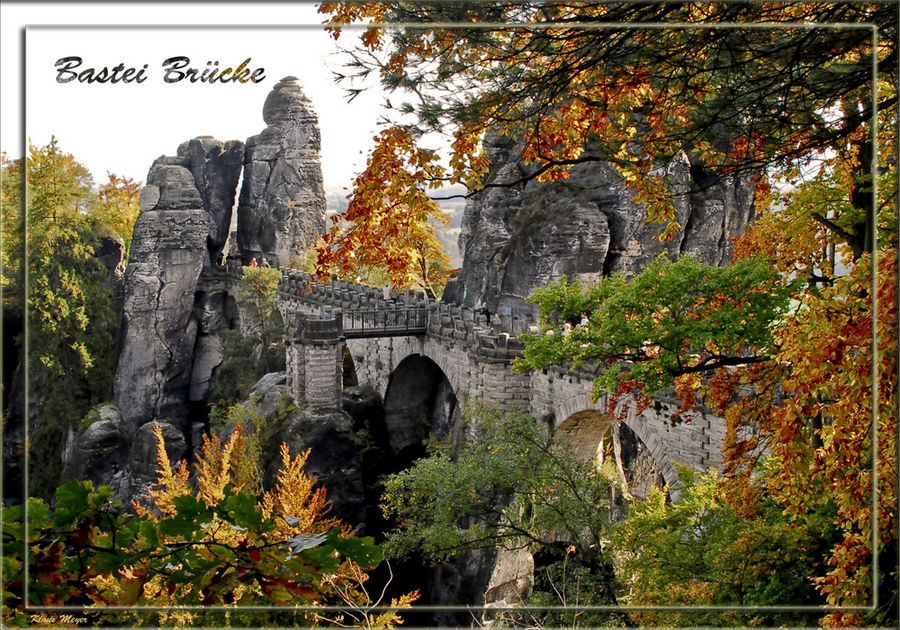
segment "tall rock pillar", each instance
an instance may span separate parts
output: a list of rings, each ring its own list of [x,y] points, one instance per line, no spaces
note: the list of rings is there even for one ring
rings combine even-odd
[[[210,216],[209,232],[207,242],[211,262],[215,262],[225,245],[229,234],[236,191],[243,163],[244,151],[244,144],[236,140],[222,142],[208,136],[201,136],[188,141],[178,147],[177,155],[185,159],[187,166],[193,174],[195,186],[200,194],[205,208]]]
[[[284,266],[303,255],[325,231],[325,195],[320,163],[321,138],[317,119],[310,102],[301,89],[295,77],[286,77],[277,83],[265,101],[262,115],[267,127],[262,133],[247,140],[244,165],[245,169],[238,210],[238,245],[245,265],[253,258],[266,257],[270,264]]]
[[[122,346],[114,383],[114,401],[131,430],[153,420],[173,424],[183,429],[188,417],[188,402],[194,368],[198,332],[202,332],[198,318],[198,282],[201,272],[224,242],[220,235],[226,232],[241,166],[242,142],[223,143],[207,137],[193,139],[179,147],[178,156],[162,156],[152,166],[140,199],[141,214],[136,223],[124,285]]]

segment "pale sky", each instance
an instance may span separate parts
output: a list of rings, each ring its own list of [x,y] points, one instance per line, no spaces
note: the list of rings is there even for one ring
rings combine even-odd
[[[143,182],[153,160],[162,155],[174,155],[180,142],[202,135],[243,141],[265,129],[261,107],[275,83],[286,75],[296,76],[317,113],[322,133],[322,166],[326,187],[350,188],[354,175],[364,167],[365,157],[378,130],[382,94],[376,88],[347,103],[342,88],[333,83],[331,69],[340,69],[334,41],[318,26],[322,20],[313,3],[119,3],[4,3],[0,4],[0,41],[2,45],[0,76],[0,146],[10,156],[21,156],[21,130],[36,144],[46,144],[54,134],[63,149],[87,166],[98,183],[105,182],[107,170]],[[251,69],[264,68],[264,78],[259,84],[164,82],[163,60],[175,56],[189,56],[192,67],[202,70],[218,60],[220,68],[239,65],[249,57]],[[79,56],[83,61],[77,72],[122,64],[139,70],[146,64],[143,83],[58,83],[55,63],[62,57]],[[344,30],[340,43],[347,46],[360,31]],[[238,25],[242,28],[217,28],[213,26]],[[22,79],[22,48],[26,54]],[[25,111],[22,118],[23,88]]]

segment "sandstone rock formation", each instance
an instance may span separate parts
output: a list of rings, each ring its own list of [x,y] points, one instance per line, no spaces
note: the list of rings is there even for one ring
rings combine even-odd
[[[661,243],[653,239],[664,227],[647,221],[646,211],[631,200],[633,193],[611,165],[597,161],[573,166],[568,180],[547,183],[529,182],[509,187],[488,187],[467,202],[459,243],[464,261],[458,277],[448,284],[442,299],[470,306],[484,304],[493,312],[526,312],[533,309],[523,301],[533,290],[567,275],[569,279],[594,280],[613,272],[637,273],[664,250],[674,257],[689,252],[705,263],[721,264],[730,258],[730,237],[741,233],[752,213],[753,189],[737,178],[719,178],[697,166],[678,161],[665,166],[682,230],[672,241]],[[485,140],[493,161],[486,183],[493,184],[515,181],[528,174],[530,168],[518,161],[518,147],[513,140],[493,134]]]
[[[212,388],[214,373],[223,360],[225,331],[234,328],[238,309],[233,298],[224,291],[199,291],[196,296],[193,314],[198,325],[191,375],[189,401],[207,403]]]
[[[194,178],[194,184],[201,196],[204,208],[210,213],[209,233],[207,242],[210,260],[214,262],[222,251],[228,239],[236,190],[243,164],[244,146],[242,142],[235,140],[222,142],[208,136],[201,136],[184,143],[178,147],[177,155],[187,159],[189,168]]]
[[[135,226],[124,290],[122,346],[114,386],[114,400],[126,423],[133,429],[154,419],[184,428],[188,415],[187,405],[192,381],[208,382],[211,371],[208,356],[198,377],[192,377],[197,334],[202,322],[207,321],[204,332],[209,332],[212,316],[202,317],[209,304],[199,304],[200,317],[195,312],[195,295],[199,275],[225,243],[221,235],[227,235],[230,210],[229,199],[233,200],[240,166],[234,156],[240,152],[240,142],[222,143],[210,138],[198,138],[180,145],[179,156],[158,158],[151,168],[140,202],[142,212]]]
[[[306,450],[310,451],[304,470],[327,489],[327,497],[332,506],[331,514],[351,526],[361,525],[365,519],[365,502],[358,440],[351,417],[340,410],[314,406],[290,407],[284,404],[289,392],[285,372],[265,374],[252,388],[242,403],[256,411],[265,419],[265,431],[261,427],[243,426],[246,433],[258,432],[258,437],[264,441],[259,444],[260,462],[265,487],[270,488],[276,484],[276,474],[281,466],[279,450],[282,443],[287,443],[292,457]],[[233,430],[233,425],[228,425],[218,432],[220,439],[227,440]]]
[[[360,456],[360,446],[353,431],[353,420],[341,410],[307,405],[290,416],[286,421],[280,437],[288,446],[293,454],[309,449],[310,453],[304,470],[327,489],[327,497],[332,506],[334,515],[353,528],[364,524],[366,510]]]
[[[135,430],[126,423],[118,408],[110,404],[101,404],[90,410],[80,428],[69,432],[62,456],[63,466],[62,481],[69,479],[91,480],[97,488],[101,485],[111,486],[115,493],[114,497],[128,510],[133,500],[143,504],[147,498],[147,491],[157,480],[157,441],[154,433],[157,426],[161,428],[167,455],[173,468],[177,467],[187,454],[188,444],[181,429],[169,423],[146,423]]]
[[[117,408],[106,403],[91,410],[84,422],[84,426],[77,431],[70,431],[63,455],[63,469],[62,478],[91,479],[97,487],[102,484],[110,484],[115,475],[126,468],[128,460],[129,432]]]
[[[267,127],[262,133],[247,140],[244,164],[245,170],[238,211],[238,243],[245,265],[254,257],[265,257],[273,265],[284,266],[301,256],[325,230],[325,195],[319,159],[321,140],[316,116],[295,77],[286,77],[276,84],[264,104],[263,117]]]

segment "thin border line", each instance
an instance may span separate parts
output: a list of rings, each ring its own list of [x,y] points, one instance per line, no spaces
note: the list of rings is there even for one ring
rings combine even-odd
[[[877,168],[879,155],[878,144],[878,51],[879,40],[877,27],[872,27],[872,105],[871,134],[873,145],[872,157],[870,166],[872,193],[871,219],[872,223],[872,298],[871,309],[872,331],[872,443],[872,520],[870,536],[872,563],[872,582],[871,605],[872,611],[877,610],[880,581],[878,569],[879,565],[878,504],[878,476],[879,406],[879,374],[877,326],[878,322],[878,192],[877,184],[878,174]]]
[[[870,29],[872,36],[872,88],[873,104],[872,119],[873,157],[870,165],[873,191],[872,312],[872,337],[873,401],[872,418],[873,440],[872,448],[873,470],[871,551],[872,555],[872,583],[871,604],[856,606],[688,607],[632,607],[614,606],[584,607],[585,611],[633,611],[651,610],[691,612],[739,610],[780,612],[801,611],[878,610],[878,512],[877,508],[878,470],[878,372],[876,327],[877,323],[877,172],[878,154],[877,115],[878,79],[877,64],[878,25],[866,22],[852,23],[732,23],[706,24],[672,23],[642,23],[638,24],[608,23],[445,23],[432,23],[382,23],[335,25],[327,24],[263,25],[170,25],[162,24],[140,25],[131,24],[113,25],[62,25],[56,24],[22,25],[23,35],[29,30],[244,30],[252,29],[273,30],[317,30],[340,29],[356,30],[383,29],[387,30],[408,29],[538,30],[561,29],[666,30],[696,29],[705,30],[744,29],[755,30],[787,30],[796,28],[810,30],[851,30]],[[230,607],[105,607],[101,608],[29,606],[28,593],[29,566],[26,541],[24,569],[24,610],[87,611],[136,610],[260,611],[264,610],[288,612],[283,608],[246,606]],[[29,294],[27,220],[28,195],[25,184],[24,241],[24,346],[25,374],[23,390],[25,394],[24,425],[27,446],[29,433],[29,388],[28,369],[30,328],[28,322],[28,298]],[[27,127],[27,107],[26,42],[23,36],[21,70],[25,89],[22,96],[23,146]],[[413,605],[409,611],[475,610],[479,607],[459,605],[434,607]],[[569,610],[573,607],[528,606],[509,608],[484,606],[482,610]],[[27,496],[29,474],[29,449],[25,447],[23,479]],[[289,610],[346,610],[346,607],[296,607]],[[27,180],[27,155],[23,154],[23,180]],[[395,607],[383,606],[369,610],[402,610]],[[27,499],[25,495],[23,512],[27,522]]]
[[[566,23],[562,22],[524,23],[386,23],[381,22],[368,24],[271,24],[249,25],[223,24],[179,24],[175,25],[159,24],[79,24],[75,25],[53,24],[26,24],[21,28],[47,30],[136,30],[155,29],[178,30],[238,30],[255,29],[278,30],[366,30],[375,29],[394,30],[405,29],[428,30],[442,29],[453,30],[540,30],[563,29],[585,30],[598,29],[629,30],[639,31],[644,30],[685,29],[716,30],[742,29],[755,30],[797,29],[816,30],[861,30],[873,28],[877,30],[877,25],[869,22],[839,23],[742,23],[694,24],[681,22],[665,23],[640,23],[636,26],[620,23],[598,22],[580,22]]]

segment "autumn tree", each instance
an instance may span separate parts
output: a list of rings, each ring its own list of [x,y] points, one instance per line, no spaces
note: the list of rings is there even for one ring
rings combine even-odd
[[[125,246],[123,256],[124,260],[128,260],[133,235],[134,225],[140,213],[139,200],[141,185],[130,178],[119,176],[113,173],[107,173],[108,182],[99,187],[97,202],[93,212],[102,223],[123,239]]]
[[[3,161],[3,279],[4,307],[26,316],[27,364],[31,404],[39,420],[31,425],[30,442],[43,445],[31,453],[33,493],[48,497],[58,481],[59,455],[65,430],[81,418],[90,405],[110,399],[115,348],[111,331],[116,324],[105,279],[108,272],[93,255],[99,238],[98,224],[92,213],[96,200],[89,171],[52,141],[46,146],[29,145],[29,156],[23,161]]]
[[[735,247],[736,270],[753,259],[768,261],[769,271],[749,272],[757,284],[719,285],[719,272],[702,270],[692,287],[677,287],[678,278],[660,273],[631,280],[608,279],[593,294],[563,286],[540,297],[546,314],[572,315],[573,304],[589,308],[590,321],[581,344],[567,346],[564,335],[532,342],[532,367],[559,361],[599,359],[612,369],[600,387],[620,394],[675,385],[686,412],[699,403],[725,417],[728,429],[721,489],[741,518],[755,519],[770,499],[799,522],[833,508],[840,535],[813,581],[830,606],[845,607],[824,618],[824,624],[893,623],[896,619],[896,509],[897,61],[896,7],[888,3],[839,2],[677,3],[322,3],[338,36],[342,25],[371,21],[349,67],[358,75],[376,74],[396,102],[406,92],[397,126],[420,144],[426,131],[445,132],[451,141],[447,167],[404,163],[405,178],[465,183],[474,194],[483,185],[514,186],[528,179],[563,179],[570,165],[600,160],[616,167],[652,220],[667,225],[660,238],[674,236],[678,228],[661,165],[676,160],[689,165],[695,189],[713,185],[722,174],[741,174],[755,186],[757,222]],[[488,162],[479,142],[489,130],[521,141],[523,168],[515,180],[485,182]],[[765,470],[757,468],[763,451],[776,463]],[[636,309],[617,318],[613,308],[623,305]],[[629,316],[651,334],[629,327]],[[603,337],[599,331],[616,330],[617,338]],[[640,297],[641,282],[654,290]],[[665,301],[668,281],[673,303]],[[712,320],[726,324],[709,331]]]
[[[718,173],[738,171],[756,177],[764,168],[789,166],[850,142],[858,179],[871,169],[872,144],[863,130],[875,111],[896,105],[896,95],[872,92],[873,66],[887,80],[897,75],[896,22],[893,9],[884,3],[608,3],[568,2],[478,3],[349,3],[327,2],[320,6],[338,38],[342,24],[372,22],[348,65],[347,77],[376,74],[405,118],[397,125],[416,140],[426,131],[445,134],[451,142],[447,168],[412,161],[401,166],[408,177],[428,181],[442,178],[478,189],[489,164],[479,142],[487,130],[523,140],[521,158],[532,166],[521,178],[561,179],[572,164],[601,160],[616,166],[655,220],[671,225],[668,235],[675,234],[674,213],[657,166],[662,162],[687,158],[697,185],[708,186]],[[871,237],[871,223],[863,211],[853,237],[861,244]],[[865,211],[866,198],[860,178],[854,204]],[[393,142],[387,130],[378,139],[372,155]],[[396,176],[396,169],[372,174],[383,181]],[[522,179],[490,185],[515,186]]]
[[[838,255],[850,266],[848,275],[829,275],[827,246],[814,249],[812,258],[771,238],[769,221],[764,220],[739,243],[738,254],[783,249],[790,254],[761,267],[759,258],[740,258],[732,267],[704,269],[686,258],[673,263],[659,261],[630,281],[614,276],[592,289],[563,282],[537,292],[546,330],[560,327],[560,321],[586,310],[590,321],[570,333],[527,337],[525,355],[518,366],[532,368],[558,363],[594,361],[604,369],[596,379],[596,395],[607,394],[611,412],[637,394],[637,408],[651,404],[652,395],[673,387],[682,402],[679,419],[687,421],[700,404],[726,420],[724,477],[717,490],[730,500],[732,509],[747,522],[766,521],[765,510],[774,501],[801,528],[815,515],[832,514],[841,534],[832,544],[827,560],[811,578],[831,605],[861,606],[878,601],[878,612],[867,621],[891,622],[897,576],[891,559],[896,553],[896,382],[897,304],[896,245],[891,241],[855,262],[849,245],[837,245]],[[854,612],[837,612],[825,622],[857,625],[865,619]],[[816,277],[788,280],[777,269],[811,269]],[[880,560],[880,592],[874,601],[873,580]],[[802,238],[812,219],[807,219],[799,230],[782,236]],[[791,217],[778,213],[770,220],[781,225]],[[759,466],[762,452],[772,458],[768,467]],[[871,257],[879,257],[873,271]]]
[[[448,224],[448,220],[435,202],[425,192],[439,181],[440,167],[433,152],[415,148],[413,138],[401,128],[389,128],[379,135],[377,148],[369,158],[365,171],[356,178],[354,190],[347,210],[332,217],[332,226],[317,249],[316,267],[324,274],[335,272],[341,276],[370,282],[380,274],[398,288],[422,287],[432,297],[439,294],[448,278],[449,259],[434,230],[434,224]]]
[[[136,514],[123,513],[112,499],[111,487],[94,488],[90,482],[69,481],[57,490],[54,510],[39,499],[28,499],[27,512],[21,506],[3,507],[3,622],[8,625],[29,625],[23,606],[26,595],[35,605],[83,607],[80,614],[99,624],[171,624],[286,625],[302,621],[307,625],[320,625],[324,620],[318,611],[303,606],[333,605],[333,617],[357,619],[362,627],[390,627],[402,623],[396,611],[415,600],[415,592],[388,603],[383,611],[375,610],[363,587],[367,571],[384,559],[371,538],[354,538],[341,523],[329,516],[325,490],[302,470],[308,453],[292,456],[283,444],[280,469],[274,488],[261,493],[256,459],[253,455],[239,426],[225,443],[215,438],[205,439],[197,459],[192,481],[185,463],[174,469],[167,457],[160,427],[156,430],[158,477],[145,502],[135,506]],[[254,605],[264,610],[245,610]]]

